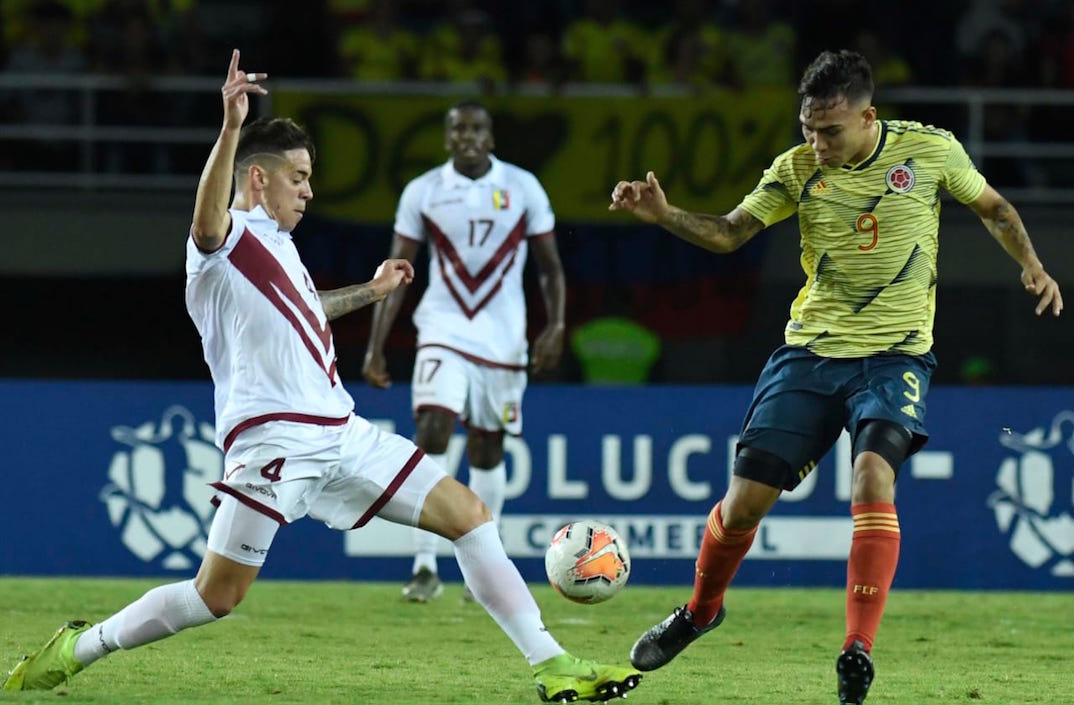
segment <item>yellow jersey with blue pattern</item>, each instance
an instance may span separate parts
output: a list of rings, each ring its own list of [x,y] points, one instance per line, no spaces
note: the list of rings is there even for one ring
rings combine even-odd
[[[739,207],[769,226],[798,212],[801,241],[801,264],[807,279],[792,305],[784,336],[788,345],[804,347],[823,357],[852,358],[891,353],[922,355],[932,348],[941,189],[963,203],[973,202],[987,185],[959,141],[949,131],[911,121],[879,121],[878,137],[871,155],[858,164],[836,167],[820,166],[808,144],[801,144],[778,156]]]

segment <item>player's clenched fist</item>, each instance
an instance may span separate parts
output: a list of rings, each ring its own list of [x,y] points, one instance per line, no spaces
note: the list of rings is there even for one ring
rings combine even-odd
[[[644,181],[620,181],[614,188],[612,192],[612,200],[608,210],[625,210],[631,212],[643,221],[653,223],[660,222],[668,211],[669,207],[666,197],[654,173],[649,170]]]
[[[409,284],[413,281],[414,271],[412,264],[406,259],[387,259],[378,267],[371,282],[380,299],[384,297],[401,285]]]

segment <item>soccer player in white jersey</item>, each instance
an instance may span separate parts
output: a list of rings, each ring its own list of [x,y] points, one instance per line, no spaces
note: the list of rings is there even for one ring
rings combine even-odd
[[[539,608],[503,548],[487,507],[467,488],[451,478],[408,439],[383,432],[353,412],[353,402],[338,376],[329,320],[381,298],[413,277],[409,261],[386,260],[369,283],[318,293],[299,258],[290,234],[313,196],[310,181],[315,150],[307,133],[289,119],[258,120],[243,128],[250,93],[262,94],[265,74],[240,71],[238,50],[234,51],[223,88],[224,125],[200,178],[187,250],[187,307],[200,335],[214,384],[218,444],[225,452],[225,476],[216,486],[220,503],[209,532],[207,552],[195,579],[157,587],[97,625],[68,621],[42,649],[19,662],[4,682],[3,690],[51,689],[117,649],[131,649],[216,620],[232,612],[254,582],[279,527],[308,515],[340,531],[360,527],[374,516],[431,530],[452,541],[460,567],[475,596],[529,661],[542,700],[607,700],[635,687],[640,677],[634,670],[586,662],[567,654],[542,625]],[[233,184],[236,196],[227,207]]]
[[[418,446],[442,462],[458,417],[468,427],[469,486],[488,506],[498,523],[505,496],[504,435],[522,433],[522,399],[527,381],[527,366],[536,373],[556,366],[563,347],[565,282],[554,233],[554,215],[544,189],[532,173],[495,158],[491,116],[482,104],[467,99],[452,106],[445,115],[445,146],[452,158],[414,179],[405,187],[398,205],[390,257],[414,261],[421,243],[429,243],[429,284],[414,314],[418,343],[412,382],[412,404],[416,420]],[[387,387],[390,383],[383,346],[405,295],[400,289],[375,306],[363,375],[374,386]],[[439,538],[419,529],[412,577],[402,590],[405,599],[423,603],[443,593],[437,573],[436,550]],[[548,322],[527,354],[526,305],[522,280],[527,251],[533,248]]]

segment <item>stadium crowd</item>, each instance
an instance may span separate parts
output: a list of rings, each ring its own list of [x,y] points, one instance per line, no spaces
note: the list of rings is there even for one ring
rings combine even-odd
[[[485,95],[534,88],[554,92],[568,83],[633,85],[640,94],[669,85],[693,91],[791,86],[807,60],[835,40],[862,53],[872,64],[879,89],[895,86],[1033,87],[1074,88],[1074,5],[1060,0],[991,0],[916,2],[896,13],[846,0],[675,0],[668,6],[629,0],[555,0],[517,5],[486,0],[307,0],[299,12],[248,0],[5,0],[0,6],[0,74],[111,75],[123,83],[93,105],[93,123],[108,126],[189,126],[206,110],[187,94],[181,98],[146,89],[151,77],[213,75],[210,63],[236,46],[273,77],[477,84]],[[73,125],[85,122],[85,106],[75,90],[0,90],[0,124]],[[1062,128],[1050,109],[989,105],[985,127],[988,140],[1051,139]],[[166,149],[110,145],[95,160],[105,172],[153,173],[176,171],[175,154]],[[74,144],[15,143],[0,160],[1,167],[68,170],[78,162]],[[1026,164],[1001,167],[1014,173],[1001,181],[1025,185],[1042,184],[1049,176]],[[957,130],[962,118],[944,113],[934,119]],[[851,31],[833,36],[833,28],[847,26]]]
[[[126,76],[212,74],[211,61],[240,41],[251,59],[277,76],[352,78],[358,80],[486,81],[491,91],[498,84],[560,84],[568,82],[750,86],[792,84],[807,59],[830,44],[836,27],[850,27],[839,42],[862,52],[875,67],[878,85],[965,85],[1074,87],[1074,6],[1062,0],[944,0],[904,3],[898,13],[883,5],[842,0],[675,0],[669,5],[627,0],[558,0],[517,4],[483,0],[306,0],[298,12],[249,0],[5,0],[0,6],[0,65],[10,72],[100,73]]]

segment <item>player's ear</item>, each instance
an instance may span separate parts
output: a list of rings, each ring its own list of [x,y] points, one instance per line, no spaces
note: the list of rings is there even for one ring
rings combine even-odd
[[[875,122],[877,118],[877,110],[875,106],[869,105],[863,112],[863,118],[866,129],[867,128],[871,127]]]
[[[249,168],[250,181],[253,190],[260,191],[264,189],[267,183],[268,175],[266,171],[261,165],[254,163]]]

